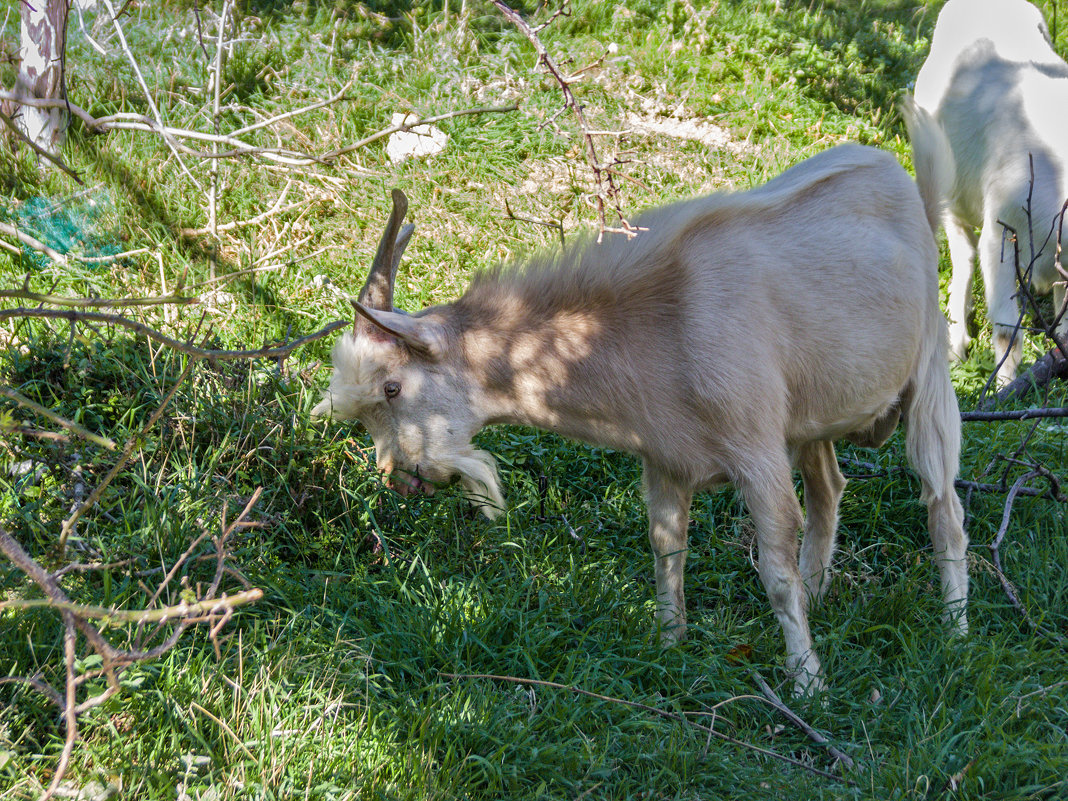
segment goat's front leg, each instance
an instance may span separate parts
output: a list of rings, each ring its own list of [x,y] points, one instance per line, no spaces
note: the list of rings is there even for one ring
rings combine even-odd
[[[960,361],[965,360],[970,340],[967,329],[967,321],[972,309],[972,292],[977,240],[973,228],[960,221],[948,211],[944,216],[944,226],[951,259],[952,271],[947,312],[949,321],[950,352],[953,359]]]
[[[649,516],[649,537],[655,561],[656,599],[657,618],[661,643],[667,647],[685,638],[686,626],[684,583],[684,571],[687,553],[687,536],[692,492],[671,479],[661,471],[645,462],[643,476],[643,487]]]
[[[1054,315],[1059,317],[1056,327],[1055,332],[1058,338],[1063,342],[1068,342],[1068,309],[1065,304],[1068,287],[1066,287],[1066,280],[1063,274],[1059,274],[1056,278],[1052,290]]]
[[[992,327],[992,339],[995,361],[998,366],[996,380],[998,386],[1005,386],[1015,378],[1022,356],[1022,344],[1023,334],[1019,327],[1020,312],[1016,297],[1018,281],[1011,255],[1006,254],[1002,261],[1001,229],[996,220],[985,220],[979,244],[989,319]]]
[[[783,630],[787,652],[786,667],[794,676],[795,691],[798,695],[821,690],[820,663],[813,650],[807,615],[805,592],[798,565],[798,532],[802,523],[801,507],[794,492],[790,467],[784,457],[780,463],[759,465],[759,474],[749,472],[736,481],[756,526],[759,559],[758,572],[776,617]]]

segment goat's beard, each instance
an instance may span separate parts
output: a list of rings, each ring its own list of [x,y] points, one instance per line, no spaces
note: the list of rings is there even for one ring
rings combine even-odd
[[[492,455],[482,450],[469,449],[452,455],[441,460],[441,464],[459,473],[465,496],[489,519],[494,519],[505,509],[505,502],[501,491],[496,462]]]

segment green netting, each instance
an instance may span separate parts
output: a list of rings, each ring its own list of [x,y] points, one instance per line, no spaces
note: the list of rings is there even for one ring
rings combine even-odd
[[[122,251],[117,215],[114,205],[106,190],[94,189],[84,191],[70,197],[59,199],[32,197],[14,207],[0,208],[0,215],[25,233],[60,253],[90,258],[113,256]],[[48,257],[23,244],[23,260],[42,269],[49,263]]]

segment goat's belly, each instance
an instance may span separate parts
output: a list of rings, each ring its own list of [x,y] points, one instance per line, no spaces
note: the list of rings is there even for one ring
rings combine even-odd
[[[874,406],[844,414],[840,414],[828,419],[809,418],[792,432],[789,441],[792,447],[814,441],[847,439],[866,447],[875,447],[883,443],[896,426],[899,414],[897,403],[898,397],[895,395]]]

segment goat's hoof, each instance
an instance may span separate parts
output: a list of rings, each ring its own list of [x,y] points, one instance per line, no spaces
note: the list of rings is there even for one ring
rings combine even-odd
[[[661,628],[659,631],[659,643],[662,648],[671,648],[686,639],[686,624],[679,624]]]

